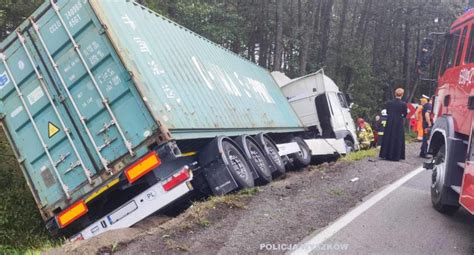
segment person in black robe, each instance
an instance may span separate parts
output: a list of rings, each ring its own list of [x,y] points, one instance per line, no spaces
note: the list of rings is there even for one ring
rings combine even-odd
[[[384,138],[383,138],[379,157],[386,160],[394,161],[405,160],[405,143],[404,124],[404,120],[407,114],[407,104],[401,100],[402,96],[403,98],[404,90],[400,88],[395,91],[395,99],[387,103],[386,110],[387,108],[387,123],[384,132]]]

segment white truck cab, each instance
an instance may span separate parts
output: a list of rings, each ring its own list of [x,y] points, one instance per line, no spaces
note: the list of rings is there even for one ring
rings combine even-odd
[[[350,151],[358,149],[358,144],[355,126],[350,112],[350,108],[345,96],[339,89],[333,80],[324,74],[324,70],[322,69],[314,73],[301,77],[292,80],[284,74],[280,72],[272,72],[272,75],[303,124],[309,130],[313,130],[312,137],[307,137],[306,141],[313,151],[313,155],[324,155],[336,153],[345,154]]]

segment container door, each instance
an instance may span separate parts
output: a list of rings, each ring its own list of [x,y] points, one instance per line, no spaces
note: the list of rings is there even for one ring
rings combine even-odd
[[[51,2],[52,6],[38,21],[31,21],[32,26],[29,32],[41,56],[48,65],[48,71],[55,81],[53,85],[58,91],[60,97],[64,99],[66,105],[78,130],[95,162],[100,168],[112,172],[110,163],[126,155],[134,156],[137,152],[135,148],[155,132],[157,128],[153,119],[142,101],[148,99],[140,96],[136,90],[129,74],[125,69],[105,33],[105,29],[98,21],[87,0]]]
[[[31,44],[31,40],[20,33],[16,33],[16,39],[1,53],[0,70],[0,100],[3,105],[3,122],[18,154],[20,162],[25,168],[31,182],[33,193],[43,208],[64,199],[74,199],[74,191],[83,184],[91,183],[91,178],[96,172],[93,163],[87,155],[85,148],[78,138],[79,136],[71,121],[64,112],[64,108],[60,104],[49,87],[50,80],[48,80],[45,70],[38,60],[38,56]]]

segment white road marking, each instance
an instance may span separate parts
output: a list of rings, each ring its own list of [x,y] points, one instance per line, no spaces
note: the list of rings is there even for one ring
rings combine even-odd
[[[312,250],[311,247],[317,247],[333,236],[335,234],[349,224],[355,219],[391,193],[411,179],[420,173],[426,170],[422,167],[420,167],[401,178],[370,198],[366,201],[361,204],[348,213],[341,217],[322,231],[317,234],[309,239],[310,240],[305,240],[298,245],[298,249],[295,250],[290,254],[295,255],[309,254]]]

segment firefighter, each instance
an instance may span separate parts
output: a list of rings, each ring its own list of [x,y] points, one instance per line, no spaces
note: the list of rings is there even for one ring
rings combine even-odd
[[[360,149],[369,149],[374,141],[374,137],[372,129],[369,123],[365,122],[364,118],[359,118],[357,121],[358,125],[357,130],[357,134],[359,142]]]
[[[387,113],[386,109],[383,109],[381,112],[381,116],[378,123],[376,130],[378,136],[377,147],[380,147],[382,143],[382,141],[384,134],[384,130],[387,123]]]
[[[424,134],[423,121],[423,107],[427,102],[428,104],[428,100],[424,94],[423,96],[420,100],[420,104],[416,110],[415,116],[416,118],[417,123],[416,130],[417,136],[417,140],[421,142],[423,138]]]
[[[432,106],[432,100],[429,101],[431,102],[426,103],[423,107],[422,115],[423,117],[423,125],[424,133],[421,147],[419,156],[422,158],[428,158],[427,154],[428,144],[428,140],[430,135],[431,129],[433,123]]]
[[[381,119],[380,115],[376,115],[375,117],[375,121],[373,123],[372,128],[373,126],[374,142],[375,147],[378,144],[379,138],[377,130],[380,128],[380,119]]]

